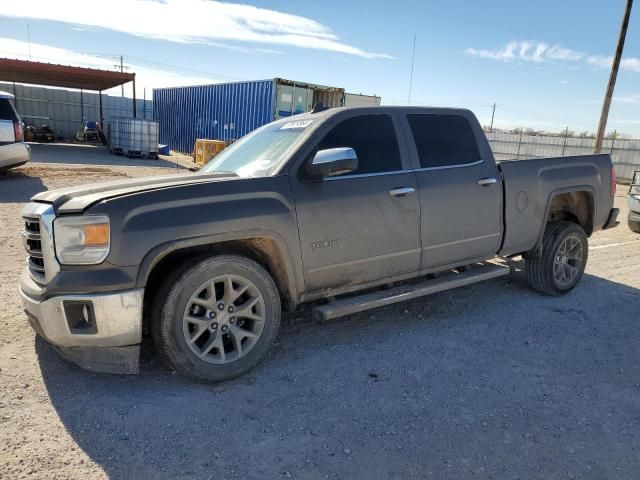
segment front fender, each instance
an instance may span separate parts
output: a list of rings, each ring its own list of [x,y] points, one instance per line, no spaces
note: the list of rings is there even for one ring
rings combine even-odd
[[[288,295],[293,299],[297,298],[302,288],[302,273],[300,268],[296,268],[295,263],[296,253],[292,252],[285,239],[277,232],[264,229],[253,229],[244,231],[226,232],[181,239],[163,243],[154,247],[146,254],[139,267],[136,284],[141,287],[145,286],[152,271],[161,261],[173,253],[190,248],[208,246],[214,247],[218,245],[236,241],[246,241],[258,239],[265,239],[275,242],[280,254],[279,266],[283,268],[287,284]]]

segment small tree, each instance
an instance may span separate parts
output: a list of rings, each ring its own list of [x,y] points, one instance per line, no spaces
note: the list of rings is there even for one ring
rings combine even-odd
[[[614,130],[613,132],[609,132],[605,137],[605,138],[613,140],[620,138],[620,134],[616,131]]]

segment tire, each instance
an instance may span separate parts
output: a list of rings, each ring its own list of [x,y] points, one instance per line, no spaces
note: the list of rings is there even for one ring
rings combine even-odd
[[[582,227],[574,223],[562,221],[548,224],[542,239],[542,254],[537,258],[526,258],[525,265],[528,282],[531,288],[541,293],[553,296],[561,295],[571,291],[582,277],[588,258],[588,240]],[[578,265],[577,257],[578,245],[581,250],[581,260]],[[562,254],[563,248],[567,248],[567,255]],[[568,247],[576,242],[574,247]]]
[[[231,379],[246,372],[258,364],[268,350],[278,333],[281,315],[281,306],[279,292],[272,278],[260,264],[248,258],[237,255],[219,255],[206,258],[188,266],[167,283],[157,298],[165,303],[157,305],[152,320],[152,336],[159,354],[168,365],[180,373],[200,381],[215,382]],[[244,292],[234,299],[233,297],[245,288]]]
[[[630,230],[636,233],[640,233],[640,222],[638,221],[634,221],[630,219],[628,219],[628,226]]]

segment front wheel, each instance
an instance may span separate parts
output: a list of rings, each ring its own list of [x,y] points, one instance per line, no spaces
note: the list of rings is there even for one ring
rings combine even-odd
[[[258,263],[245,257],[233,255],[219,255],[201,261],[182,273],[170,288],[160,314],[154,321],[152,333],[159,352],[168,365],[183,374],[204,381],[222,381],[241,375],[256,365],[264,355],[275,338],[279,328],[281,310],[280,299],[276,285],[266,270]]]
[[[588,256],[588,241],[582,226],[572,223],[563,221],[551,223],[546,227],[542,242],[542,253],[539,257],[526,259],[525,267],[529,285],[538,292],[556,296],[566,293],[573,289],[583,275]]]

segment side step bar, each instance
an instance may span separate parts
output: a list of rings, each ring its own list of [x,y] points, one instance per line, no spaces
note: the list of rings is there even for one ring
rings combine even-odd
[[[338,300],[313,308],[314,316],[321,320],[327,320],[364,311],[375,308],[404,301],[487,280],[505,276],[511,273],[510,267],[493,263],[474,264],[474,265],[464,269],[445,271],[435,278],[428,279],[418,283],[403,285],[393,288]]]

